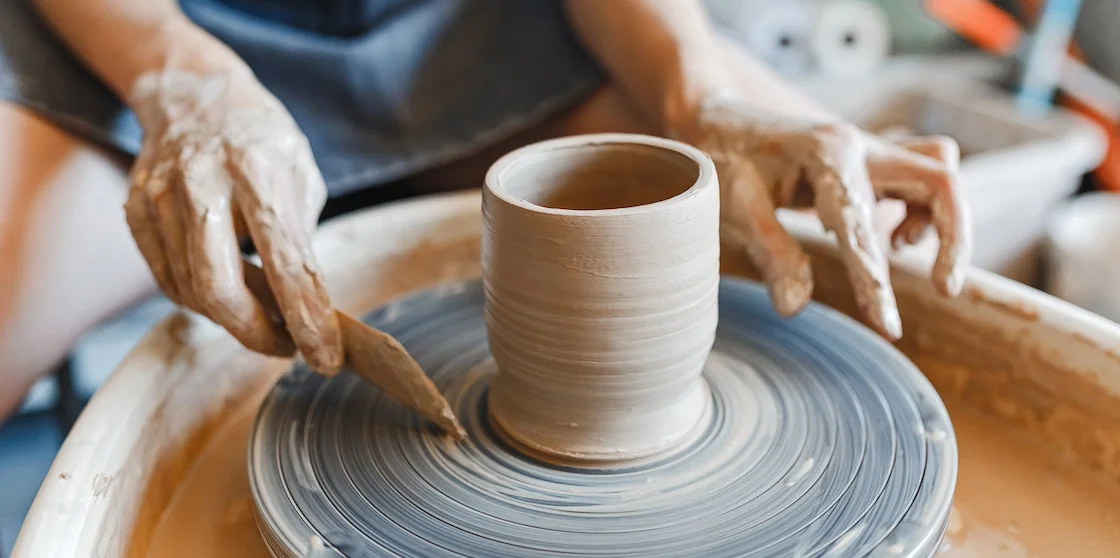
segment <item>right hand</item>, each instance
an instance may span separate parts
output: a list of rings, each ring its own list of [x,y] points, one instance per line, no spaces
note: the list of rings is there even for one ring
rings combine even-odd
[[[722,190],[721,213],[726,232],[737,236],[768,285],[774,307],[782,315],[795,315],[809,302],[814,284],[808,258],[775,217],[777,207],[813,207],[825,228],[835,233],[859,310],[871,327],[890,340],[898,339],[902,332],[886,254],[876,235],[876,205],[882,200],[906,202],[906,216],[892,233],[892,244],[897,247],[916,243],[930,228],[936,231],[941,244],[932,271],[933,285],[946,297],[960,294],[972,249],[968,210],[958,184],[959,149],[954,141],[945,137],[881,138],[845,123],[820,123],[785,115],[774,107],[757,107],[734,96],[701,104],[694,124],[681,132],[685,139],[709,153],[716,164]]]
[[[131,190],[125,208],[129,227],[160,288],[176,303],[212,319],[251,350],[274,356],[291,356],[297,347],[311,368],[330,374],[340,369],[344,357],[340,330],[309,241],[326,198],[325,187],[305,136],[278,100],[249,75],[205,77],[177,71],[143,75],[136,83],[131,102],[144,131],[144,142],[130,175]],[[272,317],[246,286],[238,238],[250,236],[260,256],[268,284],[283,314]]]

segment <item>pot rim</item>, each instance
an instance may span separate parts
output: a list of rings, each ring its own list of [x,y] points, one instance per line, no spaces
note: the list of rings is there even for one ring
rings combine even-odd
[[[622,216],[645,213],[696,198],[708,187],[719,188],[714,162],[704,151],[678,141],[648,135],[624,133],[603,133],[571,136],[552,139],[530,144],[509,152],[494,163],[485,175],[484,192],[491,194],[505,203],[532,212],[559,216],[590,217]],[[677,195],[651,203],[627,207],[603,209],[566,209],[543,206],[514,195],[502,185],[503,174],[520,164],[524,158],[562,150],[604,145],[635,146],[662,150],[678,154],[692,161],[698,168],[697,178],[690,187]]]

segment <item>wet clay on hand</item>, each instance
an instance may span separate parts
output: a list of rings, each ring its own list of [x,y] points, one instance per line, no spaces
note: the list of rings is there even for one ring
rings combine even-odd
[[[916,243],[931,226],[940,238],[940,248],[931,277],[942,295],[959,295],[971,250],[969,219],[957,182],[959,150],[954,140],[942,137],[886,139],[873,136],[847,124],[816,125],[773,115],[763,115],[735,99],[714,99],[701,106],[695,127],[679,132],[683,138],[707,151],[716,162],[722,187],[724,233],[743,246],[770,288],[773,304],[782,315],[794,315],[809,302],[813,287],[808,258],[775,218],[777,207],[813,207],[825,227],[836,235],[860,311],[870,325],[889,340],[901,337],[901,323],[890,282],[887,258],[877,239],[873,214],[878,199],[897,199],[906,202],[907,215],[894,231],[892,241],[897,246]]]
[[[170,299],[217,322],[249,349],[275,356],[291,356],[297,347],[311,367],[330,375],[343,364],[342,336],[308,240],[327,195],[307,141],[283,106],[250,75],[203,76],[170,71],[144,75],[137,81],[130,101],[144,130],[144,142],[131,174],[131,191],[124,210],[133,235],[158,284]],[[262,259],[268,285],[279,304],[284,320],[272,319],[244,283],[238,237],[249,235]]]
[[[700,151],[676,142],[643,136],[605,135],[569,138],[532,145],[509,154],[490,169],[483,194],[483,264],[488,341],[499,372],[488,397],[491,417],[509,437],[532,450],[552,456],[601,461],[641,457],[667,449],[686,437],[708,411],[711,399],[701,373],[716,334],[719,270],[719,193],[713,163]]]

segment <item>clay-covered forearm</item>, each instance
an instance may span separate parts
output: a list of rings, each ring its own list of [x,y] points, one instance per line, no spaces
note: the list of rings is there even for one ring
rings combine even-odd
[[[576,32],[588,49],[645,112],[647,116],[667,134],[688,139],[690,127],[694,125],[697,112],[704,100],[723,96],[734,97],[757,108],[760,113],[792,115],[814,120],[835,120],[832,114],[771,70],[761,60],[718,36],[698,0],[567,0],[569,17]]]
[[[246,65],[225,45],[195,25],[183,14],[175,0],[32,0],[40,15],[77,57],[123,99],[128,98],[138,77],[149,72],[173,70],[204,74],[219,73],[235,75],[251,75]]]
[[[687,118],[700,100],[712,92],[730,86],[711,27],[699,1],[689,0],[567,0],[568,15],[575,31],[586,47],[615,80],[641,108],[648,118],[669,133],[674,131],[678,120]]]

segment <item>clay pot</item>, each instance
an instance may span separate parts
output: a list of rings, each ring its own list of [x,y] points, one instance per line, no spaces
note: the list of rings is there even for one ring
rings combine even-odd
[[[710,411],[710,394],[700,373],[712,346],[716,329],[719,270],[719,190],[714,164],[702,151],[674,141],[638,135],[611,134],[571,137],[530,145],[506,155],[489,170],[483,193],[483,236],[482,261],[488,340],[499,372],[489,391],[490,419],[513,441],[545,455],[598,462],[648,456],[676,446],[701,424]]]

